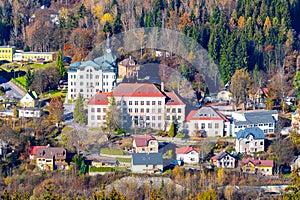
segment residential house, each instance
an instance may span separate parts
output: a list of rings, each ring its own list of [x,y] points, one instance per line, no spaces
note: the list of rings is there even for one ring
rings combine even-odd
[[[251,109],[261,109],[265,108],[265,103],[267,88],[266,88],[256,87],[258,88],[254,88],[250,89],[249,96],[249,100],[253,103]]]
[[[133,139],[133,151],[136,153],[158,153],[158,142],[156,138],[154,136],[150,135],[143,135],[139,136],[135,136]]]
[[[139,173],[149,173],[162,172],[163,170],[163,161],[162,154],[160,153],[136,153],[132,154],[132,159],[131,168],[132,172]]]
[[[118,74],[119,78],[123,79],[124,77],[131,78],[136,78],[138,77],[138,73],[140,69],[140,65],[137,64],[135,60],[131,59],[131,55],[130,58],[125,59],[118,63]]]
[[[32,108],[37,107],[39,103],[38,100],[39,100],[38,96],[35,91],[29,91],[29,93],[28,91],[20,101],[20,107],[25,108],[29,108],[27,107]]]
[[[211,158],[211,160],[214,166],[216,166],[218,168],[236,168],[238,163],[238,159],[237,156],[227,153],[229,152],[223,151],[216,155]]]
[[[117,103],[118,108],[122,111],[120,112],[121,122],[121,126],[125,126],[129,128],[151,128],[157,130],[168,130],[171,124],[176,121],[178,129],[179,130],[183,129],[183,124],[185,117],[185,105],[183,102],[175,92],[164,92],[164,90],[160,90],[152,83],[138,83],[121,83],[113,89],[112,93]],[[111,98],[111,93],[102,93],[100,92],[89,99],[88,108],[88,126],[93,127],[105,126],[105,121],[106,110],[109,105],[109,98]]]
[[[35,160],[36,159],[36,155],[37,149],[42,148],[40,149],[44,149],[48,147],[46,146],[32,146],[30,147],[29,156],[30,160]]]
[[[65,169],[65,168],[67,164],[65,161],[66,161],[66,149],[61,147],[49,147],[49,146],[46,148],[37,148],[36,153],[36,164],[39,169],[44,170],[50,170],[61,169]]]
[[[237,132],[246,128],[253,127],[258,127],[263,130],[264,134],[271,134],[275,133],[275,131],[278,119],[278,111],[274,110],[255,110],[251,111],[233,112],[232,115],[233,120],[232,123],[232,132],[233,136],[236,136]]]
[[[221,113],[226,116],[230,116],[233,114],[231,113],[235,111],[235,106],[234,104],[230,104],[227,100],[226,102],[222,101],[223,102],[218,102],[206,104],[206,106],[210,106],[216,110],[217,110]]]
[[[213,108],[204,106],[197,110],[192,110],[188,115],[186,119],[185,128],[186,129],[189,135],[194,135],[198,133],[196,132],[204,132],[207,137],[215,137],[230,136],[231,131],[230,130],[230,120],[220,112]]]
[[[199,159],[200,149],[198,148],[188,146],[184,147],[176,148],[176,159],[179,161],[183,161],[183,163],[190,164],[197,164],[199,163]]]
[[[252,173],[264,175],[271,175],[273,174],[273,170],[274,164],[273,160],[256,160],[252,158],[248,158],[248,159],[245,158],[241,160],[241,163],[243,172],[248,173]]]
[[[265,141],[265,136],[263,132],[260,128],[256,127],[252,127],[254,128],[247,128],[243,130],[238,130],[240,131],[236,134],[236,138],[235,142],[236,146],[235,148],[237,152],[242,153],[251,153],[260,152],[265,150],[265,146],[264,139]]]
[[[217,99],[223,101],[231,101],[232,99],[232,93],[228,91],[224,90],[222,91],[220,91],[217,95]]]
[[[18,116],[20,117],[33,118],[33,117],[37,118],[41,117],[42,113],[42,109],[40,108],[19,108],[18,111]]]
[[[117,74],[116,57],[112,52],[110,46],[109,35],[106,42],[106,52],[103,56],[95,58],[94,60],[90,60],[83,62],[77,62],[70,64],[70,68],[68,70],[68,94],[67,98],[71,100],[76,99],[79,92],[83,97],[88,99],[94,95],[99,92],[111,92],[114,87],[115,87],[116,83]]]

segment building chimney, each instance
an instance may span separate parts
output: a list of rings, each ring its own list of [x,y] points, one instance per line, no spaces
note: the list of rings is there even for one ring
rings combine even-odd
[[[164,82],[162,80],[161,85],[161,91],[164,92]]]

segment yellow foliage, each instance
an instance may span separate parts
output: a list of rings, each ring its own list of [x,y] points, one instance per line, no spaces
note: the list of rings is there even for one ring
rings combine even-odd
[[[178,165],[176,166],[175,167],[173,171],[173,174],[176,179],[178,179],[183,178],[184,172],[182,168],[181,169]]]
[[[238,18],[238,28],[240,29],[244,28],[245,24],[245,20],[246,21],[244,17],[243,16],[240,16],[239,20]]]
[[[68,9],[63,7],[59,10],[59,18],[64,19],[66,20],[68,17]]]
[[[108,22],[110,23],[113,22],[113,19],[111,14],[109,13],[105,13],[103,16],[101,22],[102,20],[102,24],[106,24],[104,23]]]
[[[99,3],[97,3],[94,8],[94,15],[97,19],[101,20],[99,19],[102,19],[104,11],[104,7]]]
[[[222,186],[224,182],[225,177],[225,173],[223,168],[219,169],[218,169],[216,181],[218,186]]]

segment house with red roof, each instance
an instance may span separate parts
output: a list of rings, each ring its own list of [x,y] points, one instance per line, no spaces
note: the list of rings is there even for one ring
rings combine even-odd
[[[185,128],[190,136],[193,136],[201,134],[202,136],[211,137],[217,137],[230,136],[231,132],[230,120],[224,115],[220,112],[212,107],[208,106],[204,106],[199,109],[190,111],[190,112],[187,117],[185,123]]]
[[[266,175],[272,175],[273,173],[274,161],[272,160],[258,160],[251,158],[243,158],[241,161],[242,168],[243,172],[248,173],[252,173]]]
[[[142,135],[138,136],[135,136],[133,139],[133,151],[136,153],[158,153],[158,142],[156,138],[154,136],[150,135]]]
[[[46,146],[32,146],[30,147],[29,156],[30,160],[35,160],[36,159],[36,155],[37,149],[42,148],[42,149],[48,147]]]
[[[172,122],[176,121],[178,124],[178,130],[183,129],[183,123],[185,119],[185,104],[175,92],[166,92],[162,89],[159,89],[154,83],[121,83],[115,87],[112,93],[120,110],[121,120],[123,120],[119,123],[128,128],[150,128],[158,130],[168,130]],[[109,98],[111,98],[111,93],[98,93],[90,98],[88,105],[88,126],[93,127],[105,126],[105,120],[106,110],[109,105]]]
[[[176,148],[176,159],[182,161],[187,164],[197,164],[199,163],[199,159],[200,149],[198,148],[187,146],[184,147]]]

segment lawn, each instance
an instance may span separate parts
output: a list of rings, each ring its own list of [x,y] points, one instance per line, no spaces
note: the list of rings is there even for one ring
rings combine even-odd
[[[114,150],[107,148],[101,148],[100,153],[101,154],[116,155],[127,155],[128,153],[128,152],[121,150]]]
[[[21,87],[26,88],[26,77],[24,76],[23,76],[13,79],[15,82],[21,85]]]
[[[117,157],[116,160],[120,162],[129,163],[131,163],[131,158],[121,158]]]

